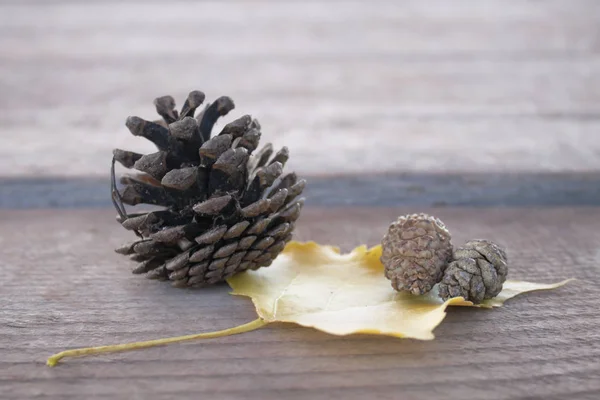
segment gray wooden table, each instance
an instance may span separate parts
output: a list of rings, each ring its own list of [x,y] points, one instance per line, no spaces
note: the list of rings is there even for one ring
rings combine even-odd
[[[593,0],[503,1],[499,0],[331,2],[279,1],[121,1],[17,0],[0,2],[0,399],[116,399],[366,399],[598,399],[600,395],[600,313],[597,306],[600,288],[600,2]],[[108,195],[107,172],[112,147],[150,152],[151,146],[130,136],[122,124],[128,115],[153,118],[152,98],[171,93],[181,102],[192,88],[205,91],[209,100],[226,93],[238,104],[231,117],[250,112],[262,122],[263,140],[291,147],[290,167],[308,179],[307,206],[298,224],[297,239],[340,245],[346,251],[359,244],[377,244],[392,219],[407,212],[430,212],[446,221],[457,243],[481,236],[508,246],[512,278],[551,283],[571,276],[579,280],[554,291],[522,295],[496,310],[453,309],[429,342],[366,336],[337,337],[284,323],[238,336],[85,359],[69,359],[52,370],[44,365],[46,356],[63,349],[226,329],[256,318],[249,300],[230,296],[225,285],[202,290],[182,290],[131,275],[128,261],[111,250],[131,236],[115,222]]]
[[[191,398],[233,399],[436,398],[511,399],[524,398],[555,399],[596,398],[600,390],[600,314],[598,310],[600,246],[600,212],[597,208],[509,209],[460,209],[427,210],[442,218],[453,231],[457,243],[473,237],[487,237],[508,246],[511,263],[511,278],[550,282],[573,276],[580,280],[555,291],[527,294],[508,302],[504,308],[492,310],[451,309],[446,320],[435,330],[436,340],[424,342],[363,335],[338,337],[291,325],[275,325],[243,335],[94,358],[68,359],[51,370],[43,364],[47,355],[64,349],[223,329],[255,319],[251,301],[230,296],[226,285],[204,290],[177,290],[168,285],[129,274],[129,262],[110,250],[131,236],[112,220],[114,213],[80,210],[0,211],[0,228],[3,233],[0,330],[1,343],[0,376],[1,398],[141,398],[146,399]],[[366,208],[326,209],[312,208],[304,211],[297,238],[341,245],[346,251],[360,243],[376,244],[390,219],[413,208]]]

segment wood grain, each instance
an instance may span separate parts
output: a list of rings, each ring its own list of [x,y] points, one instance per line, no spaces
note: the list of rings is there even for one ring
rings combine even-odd
[[[309,205],[334,207],[343,206],[392,207],[399,206],[432,206],[487,207],[510,206],[524,207],[543,206],[600,206],[600,172],[581,173],[483,174],[479,173],[443,174],[428,173],[374,174],[367,173],[321,176],[301,176],[309,181],[303,193]],[[0,209],[67,208],[110,208],[112,204],[109,197],[110,185],[107,178],[78,178],[58,177],[32,178],[0,178]]]
[[[524,295],[495,310],[453,309],[436,332],[436,340],[425,342],[366,336],[334,337],[310,329],[282,324],[237,336],[101,357],[67,360],[52,370],[44,366],[45,356],[67,348],[145,339],[227,328],[255,319],[249,300],[228,296],[225,285],[203,290],[184,290],[129,274],[130,263],[111,250],[131,235],[113,221],[113,212],[105,210],[0,211],[0,391],[2,399],[58,398],[115,399],[241,399],[367,399],[466,399],[573,399],[596,398],[600,393],[600,313],[597,306],[600,252],[600,208],[496,209],[443,209],[431,210],[448,224],[457,244],[474,237],[486,237],[508,246],[511,265],[510,278],[550,282],[574,276],[580,280],[558,290]],[[360,243],[376,244],[395,215],[416,210],[398,209],[352,208],[322,209],[308,207],[300,220],[298,238],[340,245],[345,251]]]
[[[223,94],[232,96],[238,106],[232,117],[250,113],[262,121],[264,140],[291,147],[290,166],[304,173],[373,171],[584,171],[600,169],[600,2],[593,0],[552,0],[541,2],[521,0],[350,1],[318,2],[294,1],[104,1],[32,0],[0,2],[0,125],[3,129],[0,168],[2,176],[103,175],[112,147],[123,147],[138,151],[152,151],[152,145],[132,137],[123,125],[128,114],[153,119],[153,98],[171,93],[181,105],[189,90],[202,89],[210,101]]]

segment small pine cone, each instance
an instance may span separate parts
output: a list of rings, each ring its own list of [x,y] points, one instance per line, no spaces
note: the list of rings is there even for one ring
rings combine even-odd
[[[385,276],[392,281],[392,285],[396,291],[407,291],[416,295],[424,294],[430,291],[441,279],[448,262],[452,255],[451,235],[443,223],[437,218],[424,214],[413,214],[399,217],[397,221],[391,224],[387,233],[382,240],[382,252],[381,261],[385,267]]]
[[[507,257],[505,251],[496,244],[486,240],[472,240],[454,251],[453,260],[446,270],[439,286],[439,295],[445,300],[455,297],[462,297],[466,300],[478,303],[496,296],[500,293],[507,276]]]
[[[123,227],[136,233],[140,239],[115,250],[140,264],[132,271],[152,279],[169,280],[177,287],[200,286],[217,283],[241,271],[268,266],[291,239],[294,225],[303,205],[303,199],[298,199],[306,184],[293,173],[283,174],[283,168],[289,156],[287,147],[275,152],[270,143],[257,150],[261,134],[259,123],[247,115],[225,125],[219,134],[211,135],[215,122],[234,108],[233,100],[222,96],[194,116],[195,112],[205,99],[203,92],[192,91],[179,112],[175,108],[175,101],[171,96],[158,97],[154,103],[162,121],[146,121],[137,117],[128,117],[126,125],[133,135],[145,137],[156,145],[158,152],[145,155],[118,149],[114,150],[113,167],[111,171],[113,203],[119,214],[118,220]],[[118,191],[114,169],[114,161],[140,172],[121,179],[124,188]],[[159,210],[129,215],[123,205],[150,204],[163,207]]]

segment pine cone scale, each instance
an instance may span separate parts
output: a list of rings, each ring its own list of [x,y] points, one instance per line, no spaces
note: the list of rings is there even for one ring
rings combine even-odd
[[[213,245],[211,245],[199,249],[192,254],[189,259],[189,261],[194,262],[199,262],[203,261],[209,257],[214,251],[215,250]]]
[[[227,256],[226,258],[224,258],[214,259],[208,266],[208,270],[211,271],[220,270],[224,268],[229,259]]]
[[[222,239],[226,232],[228,231],[227,226],[220,226],[206,232],[201,235],[196,237],[195,240],[199,245],[206,244],[213,244],[217,242]]]
[[[257,240],[257,236],[251,235],[250,236],[246,236],[240,240],[239,244],[238,249],[243,250],[245,250],[251,247],[253,243]]]
[[[205,263],[196,264],[192,264],[189,271],[188,270],[188,275],[192,276],[202,276],[207,271],[208,267],[208,262],[203,262]]]
[[[239,252],[235,252],[227,261],[225,265],[229,267],[235,266],[242,262],[242,260],[246,253],[246,251],[241,251]]]
[[[252,235],[259,235],[263,233],[267,228],[272,221],[272,217],[268,217],[260,219],[256,222],[248,229],[247,234]]]
[[[242,221],[238,223],[237,223],[227,230],[223,237],[223,239],[231,239],[239,237],[248,227],[251,223],[248,221]]]
[[[179,255],[171,259],[167,262],[166,261],[165,267],[167,270],[174,271],[183,268],[187,265],[190,260],[189,252],[188,254],[187,252]]]
[[[213,257],[218,258],[225,257],[229,256],[234,253],[238,246],[238,242],[233,242],[235,243],[228,244],[221,247],[213,254]]]
[[[172,280],[180,280],[188,276],[189,266],[184,267],[184,268],[176,270],[173,272],[169,274],[169,279]]]

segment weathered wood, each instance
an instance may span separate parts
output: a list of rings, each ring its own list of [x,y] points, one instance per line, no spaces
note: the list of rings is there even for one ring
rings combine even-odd
[[[340,245],[345,251],[360,243],[376,244],[396,214],[427,210],[442,218],[452,232],[456,244],[481,236],[507,246],[511,266],[510,278],[550,282],[573,276],[580,280],[555,291],[524,295],[495,310],[451,309],[446,320],[435,330],[436,340],[428,342],[366,336],[333,337],[310,329],[282,324],[238,336],[87,359],[69,359],[52,370],[44,366],[45,356],[66,348],[128,341],[228,328],[252,320],[255,315],[249,300],[228,295],[226,286],[195,290],[174,289],[168,285],[129,274],[133,264],[111,250],[133,236],[114,222],[112,211],[63,210],[0,211],[0,391],[3,399],[49,398],[240,399],[355,399],[378,398],[512,399],[523,398],[565,399],[594,398],[600,393],[600,312],[597,305],[599,277],[600,208],[508,209],[377,209],[361,208],[331,209],[307,208],[298,223],[298,238]]]
[[[300,176],[307,179],[307,186],[304,194],[307,198],[307,204],[314,206],[506,206],[528,207],[539,206],[600,206],[600,172],[584,173],[520,173],[516,174],[444,173],[372,174],[329,176]],[[110,207],[111,203],[108,193],[110,189],[106,178],[0,178],[0,209],[65,208]],[[295,175],[286,175],[289,179],[285,179],[280,186],[291,185],[297,179]],[[246,192],[250,198],[253,192]]]
[[[0,166],[3,175],[105,175],[109,151],[116,146],[145,153],[153,151],[152,144],[131,136],[123,125],[128,114],[155,119],[153,98],[170,93],[181,107],[191,89],[204,90],[210,103],[223,94],[233,97],[238,107],[222,124],[248,112],[260,120],[264,129],[263,141],[291,147],[290,166],[303,173],[362,171],[366,164],[371,171],[424,170],[587,170],[600,167],[600,103],[599,2],[595,0],[551,0],[540,3],[523,0],[353,1],[317,2],[293,1],[179,1],[175,2],[32,0],[0,3],[0,101],[3,136]]]

